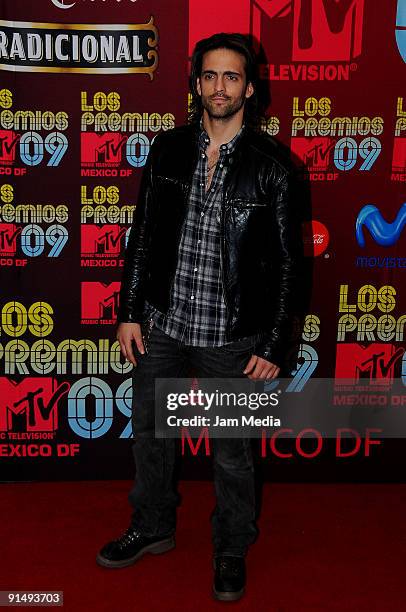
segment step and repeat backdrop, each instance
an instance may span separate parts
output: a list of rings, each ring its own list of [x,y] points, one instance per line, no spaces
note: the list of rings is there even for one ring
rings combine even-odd
[[[152,141],[157,134],[187,121],[189,59],[196,41],[219,31],[252,33],[261,56],[260,73],[271,90],[271,100],[262,128],[289,147],[308,173],[312,204],[304,226],[306,255],[313,264],[312,294],[301,335],[301,347],[294,377],[302,386],[311,376],[368,380],[406,378],[405,338],[406,200],[406,0],[174,0],[1,0],[0,15],[0,479],[83,478],[128,478],[132,473],[131,446],[131,364],[122,359],[114,333],[124,252],[137,201],[138,185]],[[332,442],[305,446],[299,437],[282,447],[262,440],[257,452],[267,478],[316,474],[332,478],[346,476],[392,478],[400,471],[403,446],[387,440],[370,451],[361,440],[345,455]],[[187,440],[179,441],[185,477],[205,477],[209,451],[203,443],[197,450]]]

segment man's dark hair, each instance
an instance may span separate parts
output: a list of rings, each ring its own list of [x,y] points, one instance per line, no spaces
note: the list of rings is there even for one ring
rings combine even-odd
[[[189,123],[195,123],[199,122],[202,115],[203,108],[200,96],[197,91],[197,79],[201,77],[203,58],[204,54],[210,51],[218,49],[228,49],[236,52],[243,56],[245,60],[245,66],[246,84],[251,82],[254,88],[254,93],[246,101],[244,111],[244,120],[251,127],[255,129],[259,128],[260,119],[258,107],[258,86],[259,82],[258,71],[258,62],[248,36],[238,33],[219,33],[207,38],[198,41],[194,49],[191,61],[190,86],[192,100],[189,107]]]

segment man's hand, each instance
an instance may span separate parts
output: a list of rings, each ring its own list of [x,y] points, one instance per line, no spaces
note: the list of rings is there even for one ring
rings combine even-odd
[[[119,342],[123,356],[135,366],[137,365],[132,346],[132,342],[134,339],[138,350],[141,354],[145,353],[142,337],[141,327],[139,323],[120,323],[118,327],[116,337]]]
[[[277,378],[280,372],[280,368],[274,364],[254,354],[251,357],[246,367],[243,372],[248,378],[257,380],[260,379],[270,379]]]

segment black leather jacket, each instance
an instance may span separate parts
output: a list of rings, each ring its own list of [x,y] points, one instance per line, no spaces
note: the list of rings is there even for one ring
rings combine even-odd
[[[246,127],[229,162],[229,168],[224,183],[221,216],[221,262],[225,303],[228,311],[226,333],[228,341],[260,333],[261,337],[253,353],[278,365],[283,361],[292,313],[293,287],[297,270],[296,256],[298,240],[298,230],[290,200],[291,167],[288,160],[280,160],[275,140]],[[185,216],[193,173],[197,162],[199,127],[188,125],[161,133],[156,137],[144,168],[139,195],[126,251],[121,288],[117,322],[142,322],[145,300],[165,314],[169,308],[170,292],[176,268],[182,224]]]

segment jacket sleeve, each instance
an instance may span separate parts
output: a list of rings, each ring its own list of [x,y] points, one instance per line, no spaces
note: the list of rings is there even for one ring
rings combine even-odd
[[[148,272],[147,265],[154,211],[154,185],[153,180],[154,164],[153,160],[156,146],[155,140],[151,147],[143,172],[134,216],[125,253],[119,300],[117,323],[126,322],[142,322],[145,305],[145,288]]]
[[[272,222],[274,226],[271,237],[276,241],[279,254],[279,270],[275,269],[270,280],[275,297],[273,302],[274,307],[270,322],[269,330],[265,332],[255,348],[254,354],[271,362],[279,367],[283,367],[287,357],[294,316],[294,305],[298,271],[303,251],[301,228],[296,207],[296,183],[294,169],[284,170],[276,188],[276,194],[273,207]]]

